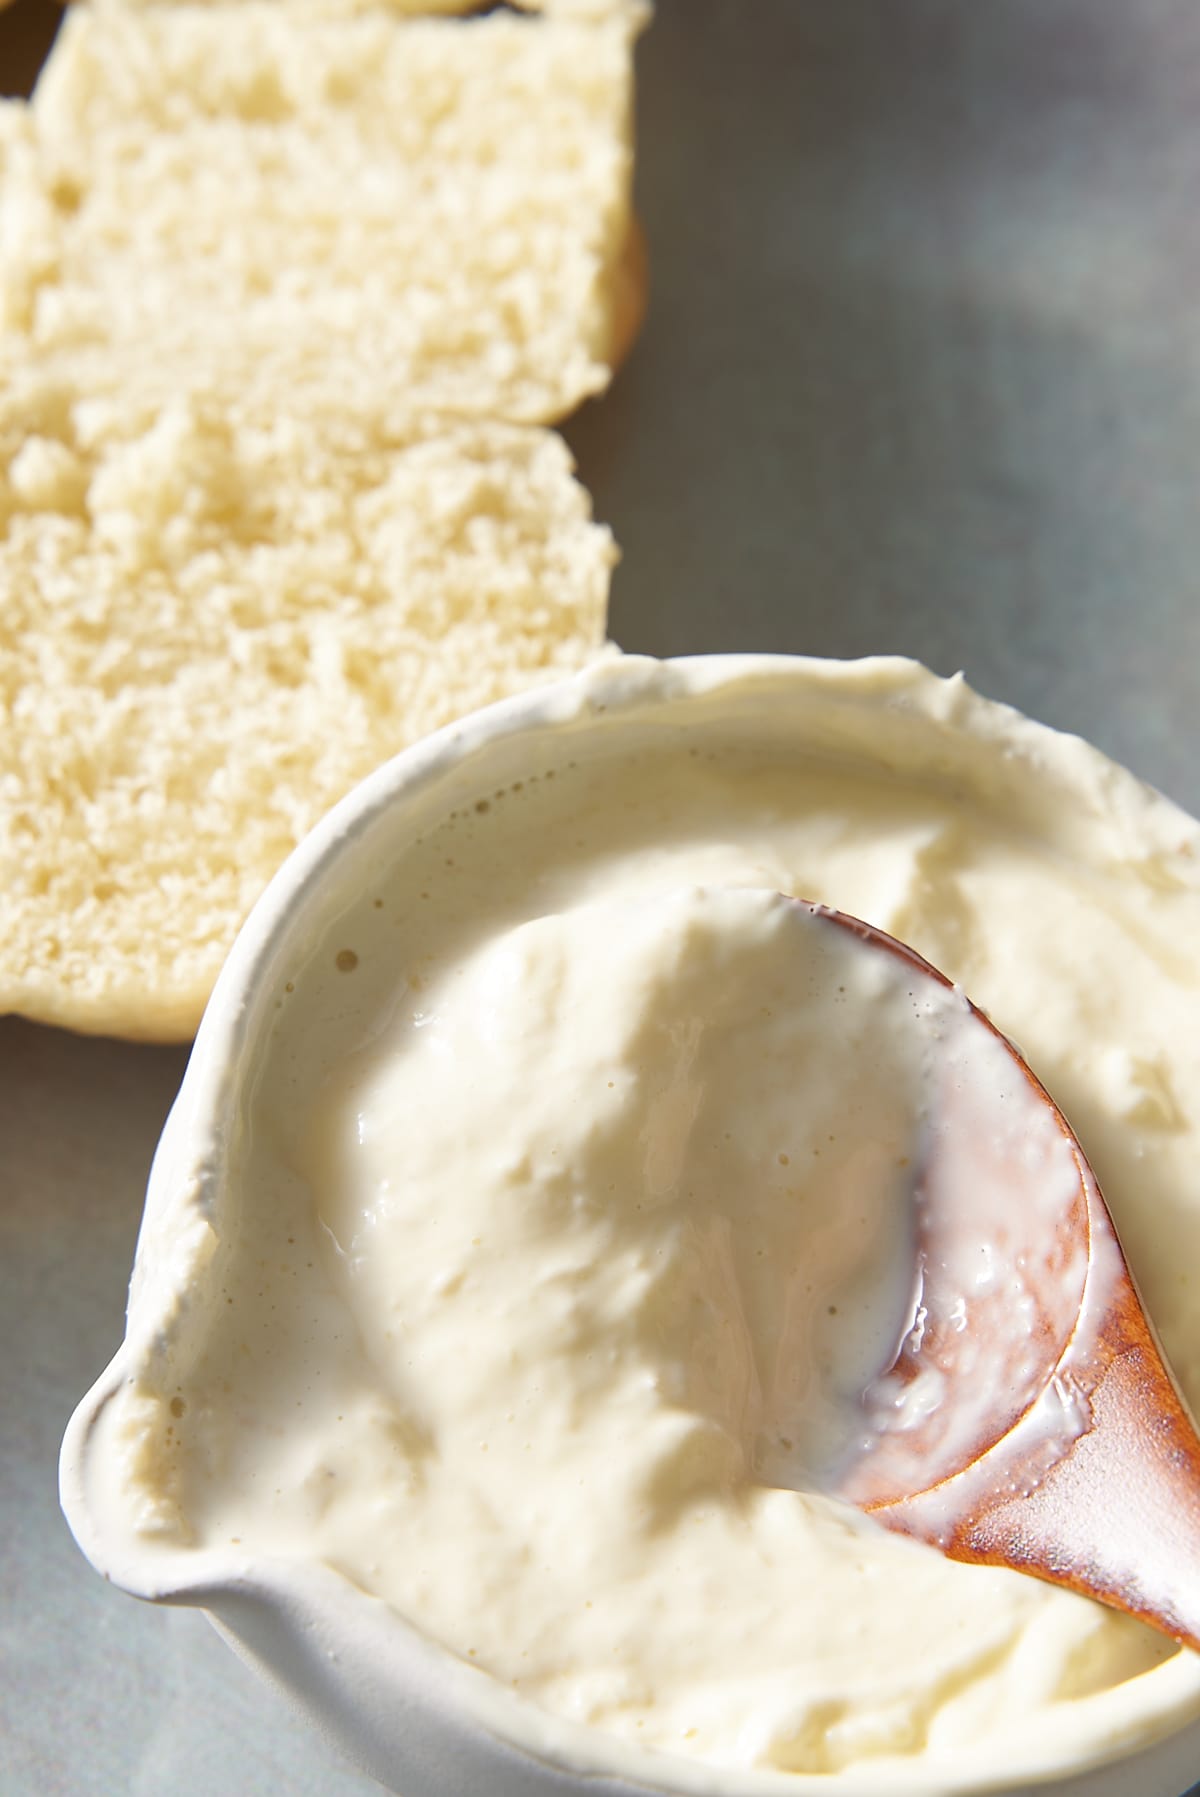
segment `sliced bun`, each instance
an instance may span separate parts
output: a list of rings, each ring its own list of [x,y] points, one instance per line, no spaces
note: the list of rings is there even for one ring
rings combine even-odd
[[[601,651],[613,542],[595,523],[562,441],[549,432],[494,423],[428,421],[401,434],[381,424],[339,444],[290,417],[238,428],[202,397],[180,398],[157,415],[131,416],[122,441],[111,413],[104,441],[89,448],[68,395],[48,384],[26,391],[24,426],[11,414],[0,505],[0,1007],[82,1031],[164,1041],[189,1039],[241,918],[291,847],[358,778],[406,744],[466,711],[580,665]]]
[[[22,360],[92,356],[91,382],[119,386],[125,367],[140,360],[192,384],[210,378],[260,412],[288,392],[300,408],[324,387],[350,412],[389,405],[542,422],[559,418],[606,384],[629,317],[631,42],[641,15],[625,5],[596,16],[494,12],[478,18],[408,18],[380,9],[339,17],[264,0],[226,0],[226,4],[76,7],[70,14],[29,109],[8,109],[0,144],[0,378]]]
[[[594,522],[563,442],[537,426],[603,385],[639,322],[645,284],[629,208],[631,44],[643,14],[621,0],[547,0],[545,16],[407,17],[405,0],[218,0],[208,5],[99,0],[68,15],[32,105],[0,104],[0,1008],[83,1031],[157,1040],[189,1038],[240,921],[282,859],[329,805],[383,759],[446,721],[601,655],[613,542]]]

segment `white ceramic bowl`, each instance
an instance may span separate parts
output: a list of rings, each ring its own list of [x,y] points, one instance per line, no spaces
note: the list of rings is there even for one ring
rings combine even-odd
[[[466,782],[510,780],[538,742],[568,734],[576,756],[634,734],[709,728],[713,719],[771,742],[832,730],[855,708],[874,707],[883,740],[921,738],[928,758],[943,765],[982,758],[1005,765],[1005,779],[1045,778],[1042,753],[1052,734],[908,663],[822,664],[777,657],[707,657],[669,664],[629,658],[480,713],[421,743],[371,775],[330,814],[290,858],[253,911],[222,973],[154,1161],[134,1273],[125,1343],[71,1420],[62,1453],[61,1494],[68,1521],[84,1553],[111,1581],[140,1597],[201,1606],[245,1657],[373,1776],[409,1797],[616,1797],[708,1792],[723,1797],[830,1791],[828,1778],[727,1770],[633,1751],[615,1740],[543,1713],[428,1641],[387,1607],[324,1567],[153,1543],[138,1534],[105,1431],[113,1400],[132,1373],[175,1351],[210,1320],[192,1313],[194,1277],[239,1199],[227,1181],[230,1149],[250,1079],[268,1047],[280,967],[294,964],[410,829],[414,810],[434,792],[450,802]],[[941,1797],[970,1790],[1086,1797],[1179,1797],[1200,1774],[1200,1702],[1187,1703],[1187,1682],[1165,1680],[1147,1732],[1163,1737],[1122,1759],[1063,1779],[1015,1759],[982,1778],[931,1783],[928,1768],[837,1779],[838,1797],[881,1797],[882,1792]],[[1079,818],[1122,809],[1196,828],[1097,754],[1069,796]]]

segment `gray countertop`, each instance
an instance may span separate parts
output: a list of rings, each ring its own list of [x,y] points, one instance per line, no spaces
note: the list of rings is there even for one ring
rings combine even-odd
[[[611,630],[624,647],[658,654],[757,648],[835,655],[906,651],[1058,726],[1081,731],[1192,809],[1200,810],[1200,138],[1200,11],[1191,0],[814,0],[664,0],[641,52],[639,198],[652,252],[652,307],[644,335],[611,393],[568,427],[584,478],[623,546]],[[184,1065],[184,1053],[85,1041],[9,1019],[0,1022],[0,1780],[5,1797],[247,1797],[271,1791],[341,1797],[378,1788],[344,1767],[243,1670],[197,1615],[143,1608],[107,1589],[76,1553],[56,1508],[55,1457],[68,1412],[116,1345],[148,1161]],[[0,88],[18,91],[50,31],[50,5],[21,0],[0,18]]]

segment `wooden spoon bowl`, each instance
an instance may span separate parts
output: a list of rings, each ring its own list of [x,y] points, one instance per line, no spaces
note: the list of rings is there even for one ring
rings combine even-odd
[[[964,996],[966,1020],[945,1057],[915,1188],[920,1289],[914,1321],[893,1364],[863,1395],[868,1428],[863,1450],[844,1471],[837,1493],[892,1529],[926,1540],[956,1560],[1008,1566],[1074,1589],[1138,1617],[1200,1652],[1200,1438],[1155,1338],[1094,1174],[1069,1124],[1019,1052]],[[953,984],[907,945],[843,913],[812,906],[813,914],[858,937],[865,952],[898,956],[915,979]]]

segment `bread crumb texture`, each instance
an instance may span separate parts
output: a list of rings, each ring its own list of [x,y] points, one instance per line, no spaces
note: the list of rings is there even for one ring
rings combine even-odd
[[[291,16],[318,16],[340,18],[368,13],[398,16],[425,16],[442,15],[477,16],[500,10],[531,14],[551,14],[580,18],[610,17],[621,12],[643,22],[649,15],[649,5],[642,0],[272,0],[273,4],[286,9]],[[183,4],[204,6],[227,5],[230,0],[90,0],[90,4],[98,10],[109,4],[129,9],[152,7],[173,7]],[[0,0],[0,8],[8,1]]]
[[[566,447],[553,433],[498,423],[427,419],[401,432],[381,424],[335,441],[294,418],[240,427],[200,396],[126,418],[123,434],[111,407],[96,434],[69,392],[27,381],[20,403],[0,392],[0,1008],[85,1030],[157,1041],[190,1038],[236,928],[278,864],[331,803],[390,754],[464,712],[579,666],[601,651],[613,544],[573,477]]]
[[[609,380],[619,276],[630,227],[632,41],[643,15],[631,6],[530,15],[504,9],[478,17],[403,17],[385,8],[330,17],[320,7],[293,12],[275,0],[238,0],[238,4],[73,7],[30,107],[4,109],[0,150],[0,379],[32,355],[48,365],[82,357],[90,391],[120,387],[125,369],[141,360],[176,376],[203,369],[240,405],[267,407],[292,390],[294,407],[365,409],[380,403],[541,423],[563,416]]]

